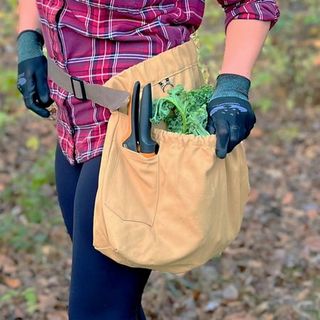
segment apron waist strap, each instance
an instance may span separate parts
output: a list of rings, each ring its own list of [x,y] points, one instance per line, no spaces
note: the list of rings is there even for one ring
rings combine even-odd
[[[71,76],[62,69],[50,58],[48,58],[48,74],[49,78],[62,88],[67,91],[73,94],[77,99],[84,100],[90,100],[98,104],[106,107],[113,111],[123,107],[127,106],[130,96],[129,92],[123,90],[115,89],[100,85],[90,84],[78,78]]]
[[[135,81],[139,80],[142,86],[151,83],[152,87],[160,85],[162,92],[168,85],[175,86],[170,81],[168,77],[180,73],[184,70],[186,71],[194,66],[198,66],[198,57],[196,45],[192,38],[189,41],[149,58],[126,69],[113,76],[103,85],[90,84],[78,78],[71,76],[58,66],[52,59],[48,58],[48,73],[50,78],[58,85],[67,91],[74,94],[76,98],[84,100],[90,100],[113,111],[117,110],[126,114],[131,95],[128,91],[132,90]]]

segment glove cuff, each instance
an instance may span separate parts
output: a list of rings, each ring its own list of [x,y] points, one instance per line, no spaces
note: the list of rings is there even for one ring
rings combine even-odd
[[[220,74],[217,78],[216,82],[216,86],[212,96],[210,100],[220,97],[236,97],[248,101],[248,95],[251,83],[249,79],[243,76],[236,74],[224,73],[226,74]]]
[[[17,41],[18,63],[33,58],[38,57],[43,55],[43,53],[42,49],[44,44],[44,40],[42,34],[39,32],[35,30],[25,30],[18,34]]]
[[[220,97],[211,99],[207,107],[207,110],[210,116],[211,116],[216,112],[219,110],[229,106],[237,109],[241,112],[248,112],[246,111],[252,112],[252,108],[251,105],[248,100],[246,100],[236,97],[232,96],[234,97]]]

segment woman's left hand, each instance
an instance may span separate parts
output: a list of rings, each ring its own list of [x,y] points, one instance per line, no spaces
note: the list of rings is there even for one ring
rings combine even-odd
[[[250,85],[250,80],[239,75],[229,74],[220,74],[217,79],[217,84],[213,95],[208,104],[207,110],[208,112],[208,119],[207,130],[212,134],[216,134],[216,156],[222,159],[226,157],[227,153],[231,152],[237,144],[238,144],[248,136],[256,121],[256,118],[254,112],[248,99],[248,93]]]
[[[235,97],[224,97],[222,98],[218,98],[211,100],[208,106],[208,111],[209,115],[207,129],[212,134],[216,134],[216,155],[222,159],[226,157],[227,153],[231,152],[237,144],[238,144],[248,136],[256,121],[256,118],[249,102]]]

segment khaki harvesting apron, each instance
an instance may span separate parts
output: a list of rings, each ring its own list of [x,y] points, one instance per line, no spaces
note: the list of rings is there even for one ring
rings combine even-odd
[[[248,169],[242,142],[224,159],[216,158],[215,151],[216,136],[212,135],[203,137],[169,132],[159,127],[152,126],[152,136],[159,146],[158,153],[149,158],[123,147],[122,143],[127,138],[130,120],[125,110],[112,111],[103,149],[94,213],[93,244],[97,250],[119,263],[133,267],[141,267],[165,272],[182,273],[206,263],[210,259],[221,254],[224,249],[233,241],[239,232],[249,191]],[[198,52],[193,39],[187,42],[126,69],[108,80],[104,86],[131,92],[135,81],[139,80],[142,86],[151,83],[153,100],[168,95],[163,88],[170,89],[170,85],[182,84],[186,90],[197,88],[205,83],[198,61]]]

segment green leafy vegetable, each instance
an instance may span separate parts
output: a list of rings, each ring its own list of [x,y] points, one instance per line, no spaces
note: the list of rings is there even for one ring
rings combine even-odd
[[[185,91],[183,86],[180,84],[168,90],[168,96],[154,100],[153,103],[153,116],[150,120],[153,124],[157,124],[161,121],[165,122],[169,131],[184,134],[191,134],[203,136],[210,135],[205,129],[207,124],[208,116],[206,107],[213,91],[213,87],[209,85],[203,85],[202,87],[188,91]]]

